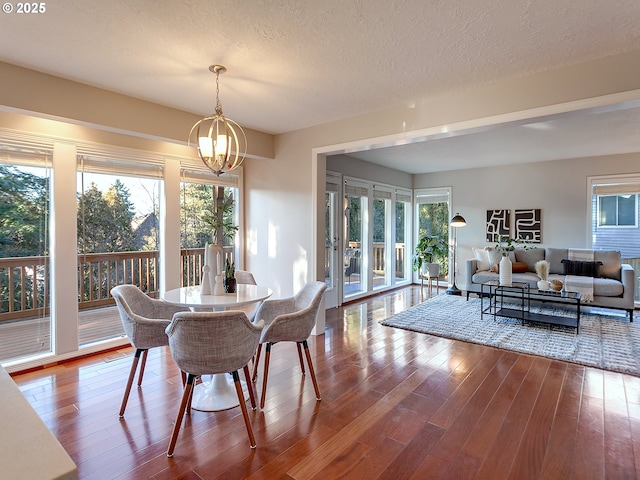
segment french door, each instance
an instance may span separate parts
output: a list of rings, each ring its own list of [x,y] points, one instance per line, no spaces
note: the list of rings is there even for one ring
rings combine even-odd
[[[415,219],[417,228],[416,231],[415,244],[425,236],[438,236],[451,246],[449,239],[449,222],[451,217],[450,208],[451,190],[448,186],[443,188],[433,188],[416,191],[415,196],[416,215]],[[450,283],[452,278],[450,272],[455,271],[455,265],[450,266],[449,262],[449,258],[441,259],[440,280]],[[416,271],[417,281],[419,281],[419,272]]]
[[[340,216],[340,193],[341,187],[339,175],[327,172],[325,199],[325,260],[324,264],[325,276],[325,282],[327,286],[325,293],[325,308],[331,308],[336,307],[340,304],[339,300],[342,295],[340,285],[342,280],[341,269],[342,263],[340,262],[341,250],[341,243],[340,239],[342,235],[339,222]]]

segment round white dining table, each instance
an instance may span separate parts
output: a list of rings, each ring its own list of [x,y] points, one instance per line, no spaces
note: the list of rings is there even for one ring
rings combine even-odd
[[[161,299],[170,304],[189,307],[195,310],[211,309],[218,311],[261,302],[270,297],[273,293],[271,289],[256,285],[238,284],[236,293],[213,295],[201,295],[199,286],[184,287],[167,291],[161,295]],[[238,399],[231,374],[216,374],[211,376],[203,376],[202,382],[193,389],[192,408],[201,411],[217,411],[229,409],[239,405]]]

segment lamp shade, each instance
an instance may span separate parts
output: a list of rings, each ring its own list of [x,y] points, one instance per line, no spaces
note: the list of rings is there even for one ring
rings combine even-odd
[[[457,214],[451,219],[450,224],[452,227],[457,228],[466,226],[466,221],[459,213],[455,213]]]

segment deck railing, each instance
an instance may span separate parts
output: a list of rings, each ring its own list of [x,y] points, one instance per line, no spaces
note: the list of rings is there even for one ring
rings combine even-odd
[[[157,251],[136,251],[132,252],[88,254],[78,255],[78,305],[80,310],[114,303],[109,291],[115,286],[121,284],[135,284],[152,297],[158,295],[159,256]],[[45,256],[0,258],[0,321],[6,321],[49,314],[49,258]],[[203,261],[204,248],[181,249],[181,286],[199,285]],[[224,257],[233,261],[233,247],[224,247]]]

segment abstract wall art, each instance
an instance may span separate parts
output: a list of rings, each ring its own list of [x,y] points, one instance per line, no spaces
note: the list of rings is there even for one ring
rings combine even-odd
[[[486,242],[497,242],[500,236],[509,236],[510,232],[510,210],[487,210],[486,217]]]
[[[517,209],[515,212],[515,238],[525,240],[531,243],[541,243],[541,209]]]

